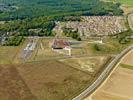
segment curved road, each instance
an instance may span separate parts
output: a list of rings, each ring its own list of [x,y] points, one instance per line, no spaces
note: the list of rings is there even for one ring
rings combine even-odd
[[[71,100],[81,100],[87,96],[88,95],[92,94],[102,83],[103,81],[104,83],[104,80],[108,77],[111,72],[122,58],[130,51],[133,50],[133,45],[131,46],[130,46],[124,50],[119,54],[115,57],[115,58],[106,68],[101,74],[98,78],[93,84],[80,94]]]
[[[133,19],[132,21],[133,14],[129,14],[131,15],[128,15],[128,23],[131,30],[133,31],[133,24],[132,23]]]

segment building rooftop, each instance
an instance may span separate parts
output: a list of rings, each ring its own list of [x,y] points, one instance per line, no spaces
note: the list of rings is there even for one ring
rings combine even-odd
[[[52,44],[52,48],[55,49],[62,49],[66,47],[70,46],[69,42],[66,41],[61,39],[55,39]]]

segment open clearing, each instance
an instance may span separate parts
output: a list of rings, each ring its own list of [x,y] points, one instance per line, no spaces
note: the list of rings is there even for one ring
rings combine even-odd
[[[133,7],[124,6],[120,7],[123,9],[125,15],[129,14],[133,12]]]
[[[65,55],[57,53],[58,52],[52,51],[52,50],[49,43],[54,39],[40,39],[37,41],[37,45],[38,44],[36,48],[32,53],[31,57],[29,58],[27,62],[22,63],[22,59],[20,59],[21,56],[24,49],[31,39],[29,38],[25,40],[25,41],[21,46],[15,47],[1,47],[1,52],[5,52],[6,53],[1,53],[1,58],[4,57],[3,60],[7,62],[2,64],[10,64],[6,65],[0,66],[0,72],[1,70],[0,76],[1,82],[0,80],[0,85],[2,85],[0,88],[0,99],[5,100],[18,100],[19,97],[20,99],[21,100],[70,100],[79,94],[85,89],[93,83],[93,82],[106,66],[105,65],[108,59],[109,53],[108,55],[106,54],[101,56],[100,52],[92,52],[94,51],[93,44],[89,44],[88,41],[83,41],[83,43],[78,43],[74,44],[75,43],[74,41],[72,46],[73,46],[72,55],[73,53],[72,59],[68,58],[69,59],[62,59],[67,61],[66,62],[60,61],[56,61],[59,60],[55,57],[65,57]],[[86,54],[86,56],[82,57],[82,54]],[[76,59],[76,56],[80,57],[78,58],[80,59]],[[17,64],[11,65],[12,64],[14,63],[17,62]],[[87,57],[88,53],[91,56]],[[11,63],[8,62],[9,58]],[[10,57],[6,57],[10,55],[12,55]],[[95,58],[94,56],[93,54],[95,54]],[[74,40],[69,40],[72,41]],[[10,51],[7,50],[12,50]],[[80,52],[81,54],[78,53]],[[92,58],[90,57],[93,56]],[[72,63],[70,64],[67,63]]]
[[[107,61],[102,61],[108,58],[103,56],[104,57],[93,58],[87,59],[89,58],[84,58],[80,59],[80,63],[86,68],[88,64],[92,65],[94,72],[90,72],[90,68],[89,67],[89,71],[81,70],[77,69],[79,68],[74,68],[74,66],[69,65],[63,62],[54,60],[46,60],[42,62],[26,63],[22,64],[6,65],[1,65],[0,68],[0,99],[3,100],[70,100],[75,96],[82,92],[85,89],[92,84],[92,83],[97,77],[100,74],[104,67],[102,65]],[[99,64],[95,62],[99,60],[97,59],[102,59],[99,61],[100,65]],[[83,61],[88,59],[88,62]],[[76,64],[71,64],[74,65]],[[95,65],[97,64],[98,66]]]
[[[43,62],[40,62],[24,64],[12,65],[0,65],[0,100],[68,100],[70,99],[71,100],[73,96],[75,96],[80,93],[83,89],[87,87],[94,81],[95,77],[93,77],[87,73],[81,71],[73,68],[72,67],[58,61],[47,61]]]
[[[133,0],[114,0],[117,1],[121,3],[121,4],[126,5],[130,7],[133,7]],[[112,1],[114,1],[112,0],[110,0]]]
[[[15,47],[10,46],[8,47],[4,46],[0,46],[0,64],[4,64],[19,63],[28,62],[41,61],[54,59],[55,60],[66,58],[68,57],[68,52],[64,52],[63,50],[59,51],[61,52],[52,50],[50,43],[53,41],[53,38],[46,38],[38,39],[37,41],[37,45],[34,51],[32,51],[32,54],[25,62],[23,58],[22,60],[22,55],[27,45],[32,39],[28,38],[19,46]],[[72,50],[72,54],[73,58],[75,56],[83,57],[82,56],[88,57],[97,56],[107,56],[116,54],[128,46],[126,45],[125,45],[119,46],[121,45],[117,42],[118,41],[113,39],[107,38],[108,39],[103,39],[103,44],[97,43],[95,43],[95,41],[95,40],[91,39],[84,40],[81,42],[68,38],[66,38],[71,44]],[[95,45],[97,45],[98,46],[100,50],[98,51],[96,50]],[[90,41],[94,41],[94,42],[91,43],[90,42]],[[63,52],[65,53],[60,53]]]
[[[133,78],[133,70],[130,70],[132,69],[127,67],[123,68],[121,65],[121,64],[118,67],[111,76],[105,84],[96,92],[92,98],[92,100],[133,100],[133,94],[132,96],[133,90],[133,84],[132,86],[133,81],[132,76]],[[121,63],[124,64],[126,65],[126,64],[130,65],[130,68],[133,64],[133,51],[125,57]],[[87,97],[86,100],[89,100]]]
[[[133,65],[133,49],[132,52],[125,57],[121,63],[131,65]]]
[[[53,40],[55,38],[50,39],[52,38],[48,39],[39,39],[39,41],[38,41],[36,50],[33,52],[33,55],[30,60],[29,58],[29,61],[38,61],[48,59],[50,59],[54,57],[63,57],[63,55],[53,51],[50,44]]]
[[[126,15],[133,12],[133,0],[100,0],[103,1],[111,1],[118,2],[122,4],[121,8],[123,9],[125,15],[126,13]]]
[[[124,5],[131,7],[133,7],[133,0],[100,0],[103,1],[109,1],[118,2]]]
[[[73,68],[63,63],[56,61],[43,61],[45,62],[40,62],[25,64],[18,66],[16,66],[17,69],[31,91],[37,98],[37,100],[68,100],[72,98],[74,96],[78,94],[85,88],[91,84],[91,83],[94,79],[95,78],[86,73],[79,70]]]
[[[20,47],[7,47],[5,46],[3,47],[4,46],[0,47],[0,64],[8,64],[13,63],[20,49]]]
[[[0,65],[0,100],[35,100],[35,98],[30,91],[20,75],[19,74],[15,67],[11,65]]]
[[[99,73],[100,70],[105,69],[103,68],[107,66],[106,65],[111,59],[111,57],[103,56],[97,56],[95,57],[87,57],[73,58],[69,59],[61,60],[62,62],[67,64],[77,69],[87,72],[89,72],[89,73],[94,75]]]
[[[29,39],[25,39],[25,41],[19,46],[13,46],[15,47],[11,46],[0,46],[0,64],[6,64],[21,63],[22,61],[22,59],[20,59],[21,57],[22,52],[26,46],[29,41]]]
[[[100,100],[133,100],[133,94],[132,96],[133,90],[133,84],[132,86],[133,80],[132,81],[133,74],[133,70],[131,70],[123,68],[118,68],[111,76],[110,78],[104,86],[94,95],[93,100],[99,100],[100,97]]]

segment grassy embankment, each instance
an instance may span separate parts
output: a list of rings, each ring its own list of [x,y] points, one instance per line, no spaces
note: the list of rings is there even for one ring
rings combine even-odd
[[[131,69],[133,70],[133,65],[124,64],[120,64],[121,67]]]

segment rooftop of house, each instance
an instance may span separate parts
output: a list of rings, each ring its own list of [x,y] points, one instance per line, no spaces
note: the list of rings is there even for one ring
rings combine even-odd
[[[66,47],[70,46],[69,42],[61,39],[55,39],[54,41],[53,39],[52,48],[57,49],[62,49]]]

